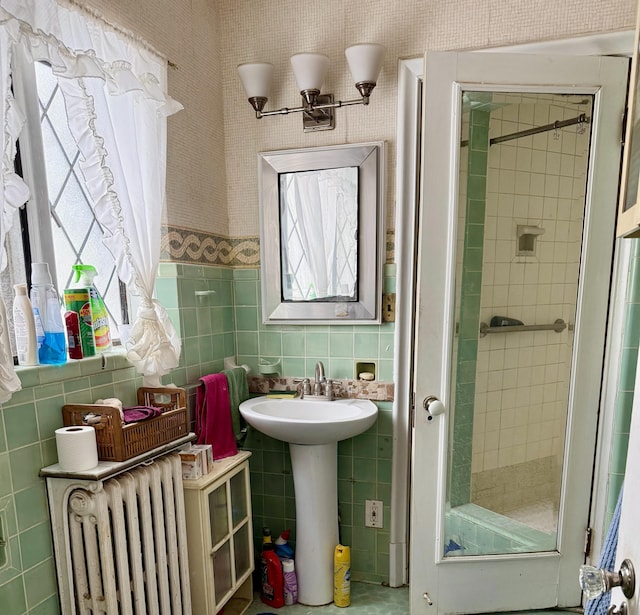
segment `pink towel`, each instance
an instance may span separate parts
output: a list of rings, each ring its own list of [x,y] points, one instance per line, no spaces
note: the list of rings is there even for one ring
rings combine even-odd
[[[227,377],[223,374],[212,374],[200,378],[202,384],[197,388],[196,397],[196,430],[198,444],[208,444],[212,446],[214,459],[220,459],[237,454],[237,449],[233,431]]]

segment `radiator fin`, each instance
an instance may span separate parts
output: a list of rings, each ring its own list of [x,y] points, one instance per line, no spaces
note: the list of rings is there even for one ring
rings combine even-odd
[[[105,481],[101,490],[75,489],[70,496],[68,513],[73,575],[78,615],[191,615],[184,507],[180,461],[178,455],[170,455]]]

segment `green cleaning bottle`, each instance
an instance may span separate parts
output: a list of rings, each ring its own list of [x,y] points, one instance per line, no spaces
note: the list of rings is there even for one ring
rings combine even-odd
[[[95,345],[96,351],[101,352],[107,350],[111,347],[111,342],[109,322],[109,316],[104,302],[93,282],[93,278],[97,275],[97,270],[93,265],[80,264],[71,266],[75,274],[75,282],[77,287],[86,287],[89,291],[92,316]]]

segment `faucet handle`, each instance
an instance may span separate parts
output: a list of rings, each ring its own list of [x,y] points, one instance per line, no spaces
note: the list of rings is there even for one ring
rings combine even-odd
[[[310,379],[307,377],[303,378],[293,378],[293,381],[297,383],[302,383],[302,396],[311,394],[311,388]]]
[[[326,382],[325,386],[326,396],[328,401],[332,401],[334,399],[333,384],[333,380],[331,379],[327,379]]]

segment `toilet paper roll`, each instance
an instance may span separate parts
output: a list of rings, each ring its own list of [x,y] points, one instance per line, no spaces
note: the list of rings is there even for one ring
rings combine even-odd
[[[92,469],[98,465],[98,460],[95,430],[92,426],[66,426],[55,431],[58,460],[62,470],[70,472],[77,472]]]

